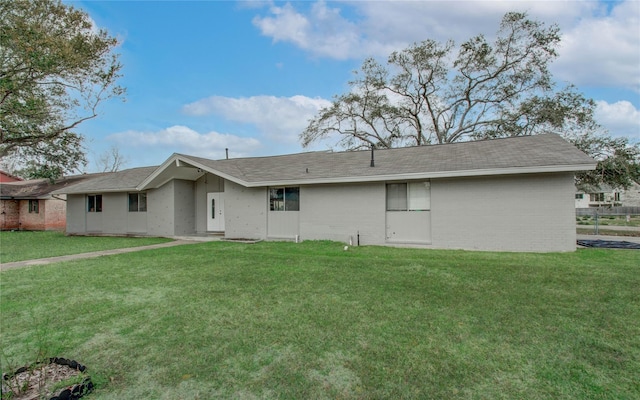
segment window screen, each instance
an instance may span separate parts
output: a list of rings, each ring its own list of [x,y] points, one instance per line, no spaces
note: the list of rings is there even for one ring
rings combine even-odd
[[[91,195],[87,196],[87,211],[90,212],[102,212],[102,195]]]
[[[392,184],[387,184],[387,211],[407,211],[407,183],[394,183]]]
[[[138,197],[137,193],[130,193],[128,197],[129,197],[129,212],[137,212],[138,210]]]
[[[408,183],[409,202],[408,206],[409,210],[430,210],[430,184],[431,183],[427,182]]]
[[[285,211],[299,211],[299,187],[286,187],[285,190]]]
[[[147,194],[145,193],[139,193],[139,211],[144,212],[148,211],[147,210]]]
[[[269,188],[270,198],[270,211],[284,211],[284,188]]]
[[[300,204],[299,187],[287,187],[283,188],[269,188],[270,210],[273,211],[299,211]]]
[[[430,182],[413,182],[411,183],[395,183],[387,184],[386,189],[386,195],[387,211],[417,211],[430,210]]]
[[[146,193],[129,193],[128,198],[128,206],[129,212],[143,212],[147,211]]]

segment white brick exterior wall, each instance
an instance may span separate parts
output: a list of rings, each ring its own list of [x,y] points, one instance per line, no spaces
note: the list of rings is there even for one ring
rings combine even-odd
[[[439,248],[450,248],[507,251],[574,251],[576,247],[574,192],[573,174],[568,173],[561,174],[529,175],[432,180],[431,202],[432,216],[432,246]]]
[[[348,243],[351,238],[356,244],[359,231],[361,244],[385,244],[385,183],[372,183],[370,184],[359,184],[323,185],[302,187],[300,195],[300,235],[303,240],[334,240]]]
[[[430,237],[426,236],[425,248],[443,248],[477,250],[516,251],[575,251],[576,243],[573,174],[563,173],[431,180],[431,202],[430,221],[414,218],[408,223],[419,224],[430,224]],[[361,245],[403,244],[386,238],[386,220],[385,183],[302,186],[300,192],[299,233],[302,240],[332,240],[346,242],[352,239],[355,243],[359,232]],[[267,238],[268,222],[268,202],[266,188],[249,189],[229,182],[225,186],[226,205],[226,238]],[[421,231],[422,227],[416,226],[410,230]]]
[[[267,233],[267,190],[264,188],[246,188],[230,181],[225,181],[225,237],[233,239],[266,239]]]

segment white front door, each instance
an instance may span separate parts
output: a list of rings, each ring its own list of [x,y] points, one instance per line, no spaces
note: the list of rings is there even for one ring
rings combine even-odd
[[[217,193],[207,193],[207,231],[224,231],[225,227],[224,220],[224,193],[219,192]]]

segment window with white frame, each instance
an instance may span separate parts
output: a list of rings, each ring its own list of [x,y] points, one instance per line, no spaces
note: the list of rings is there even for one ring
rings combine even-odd
[[[128,193],[128,212],[147,212],[147,196],[145,191],[140,193]]]
[[[386,207],[387,211],[421,211],[430,210],[430,182],[421,182],[399,183],[390,183],[386,185]]]
[[[269,195],[270,211],[299,211],[300,204],[299,187],[282,187],[278,188],[269,188]]]
[[[90,212],[102,212],[102,195],[88,195],[87,198],[87,211]]]

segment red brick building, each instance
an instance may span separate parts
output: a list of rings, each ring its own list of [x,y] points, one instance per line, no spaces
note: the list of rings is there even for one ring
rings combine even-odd
[[[66,195],[52,195],[51,192],[92,177],[99,174],[88,174],[62,178],[51,183],[48,179],[3,181],[0,184],[0,230],[59,230],[64,231],[66,227]],[[6,177],[11,177],[11,175],[2,173]]]

